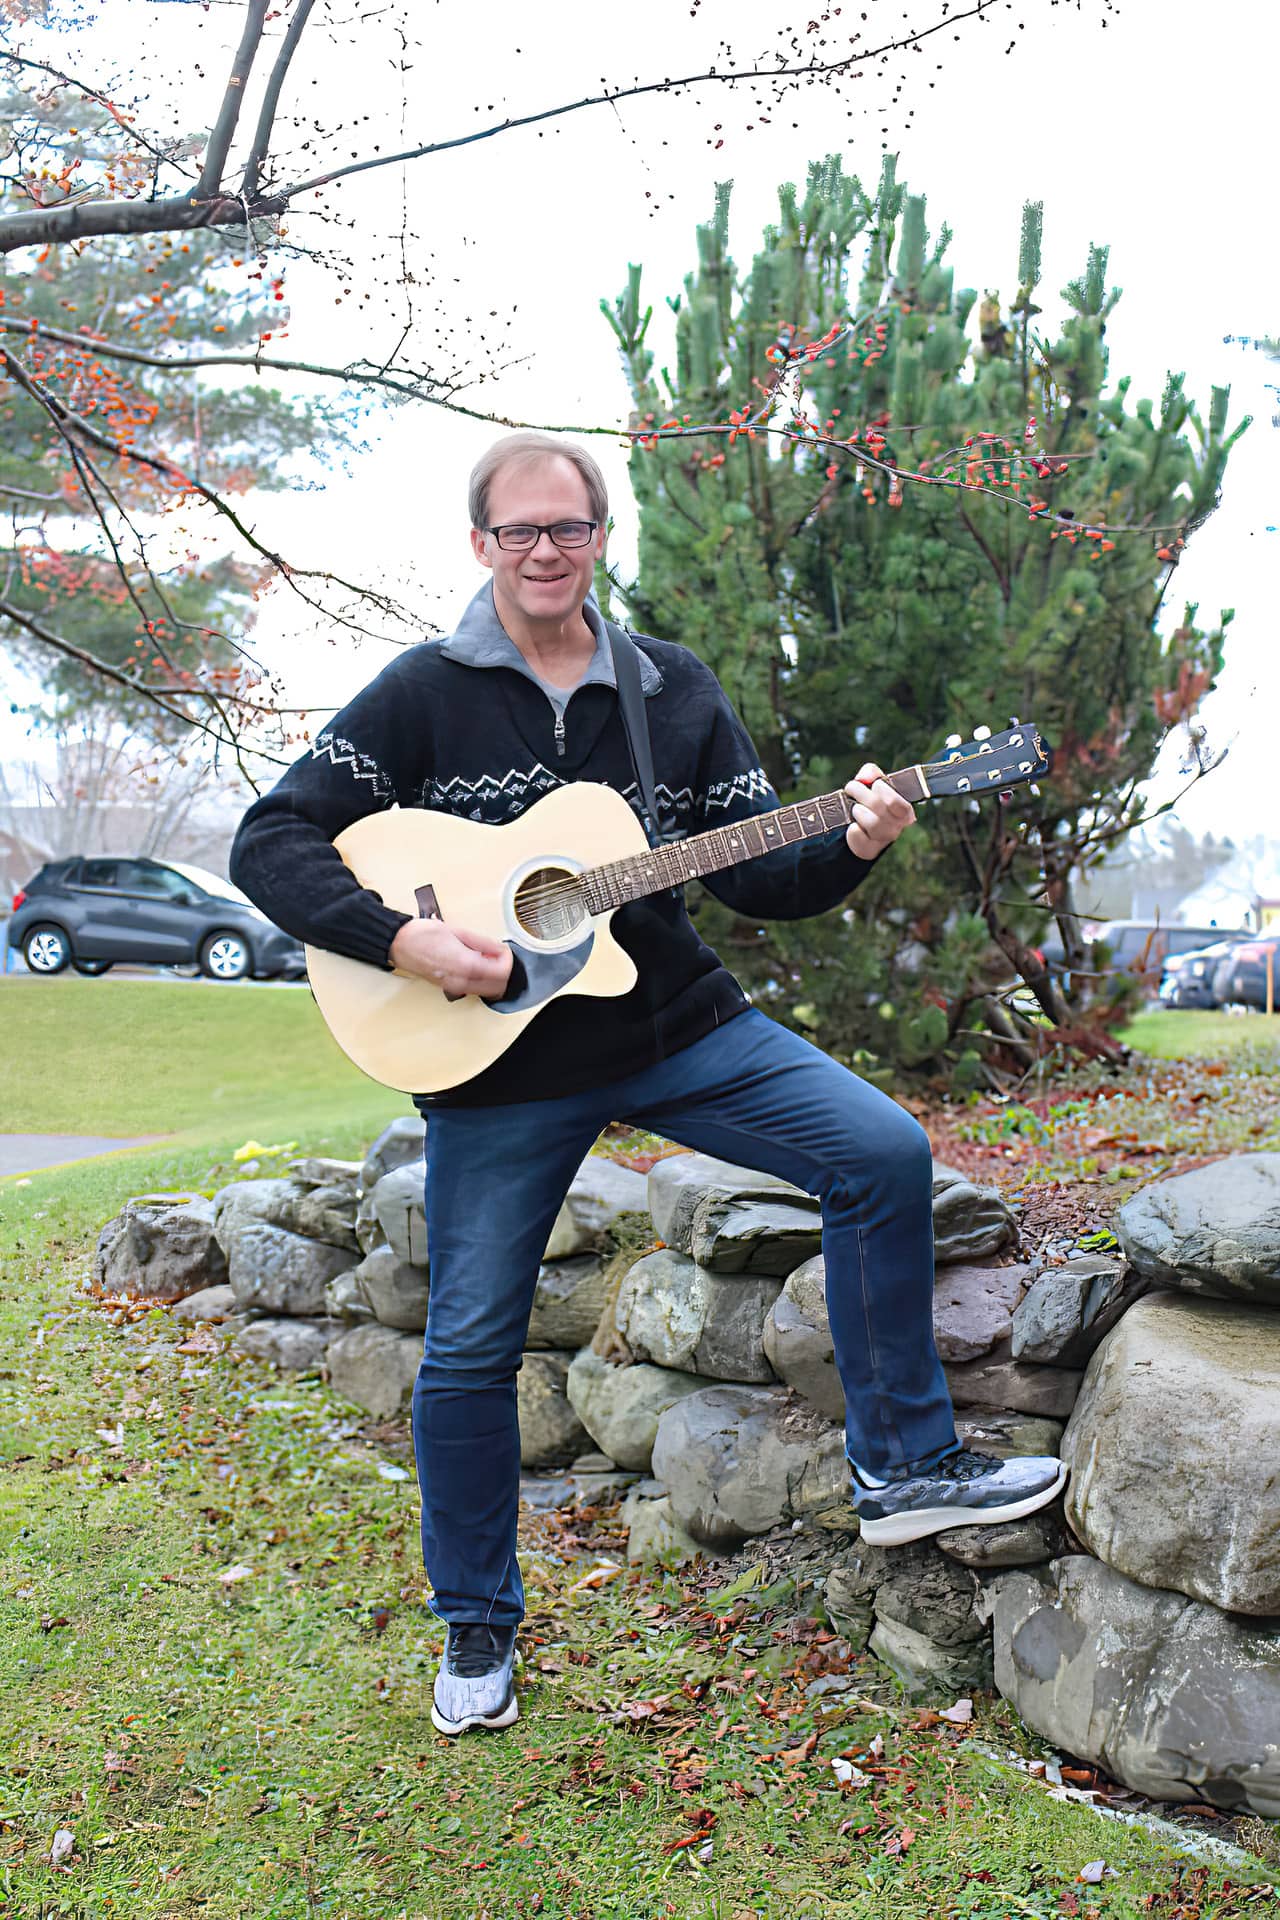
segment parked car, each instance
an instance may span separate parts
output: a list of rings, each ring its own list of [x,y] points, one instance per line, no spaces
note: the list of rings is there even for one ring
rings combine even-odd
[[[1093,944],[1095,966],[1099,963],[1113,970],[1130,972],[1153,985],[1157,982],[1168,960],[1231,937],[1231,933],[1215,927],[1172,925],[1150,921],[1114,920],[1109,922],[1091,923],[1083,929],[1086,939]]]
[[[1170,954],[1165,961],[1159,989],[1159,999],[1169,1007],[1189,1009],[1212,1009],[1218,1005],[1214,988],[1219,965],[1249,937],[1245,934],[1236,934],[1203,947],[1180,954]]]
[[[1280,935],[1247,939],[1238,944],[1218,962],[1213,983],[1215,1003],[1222,1006],[1242,1005],[1265,1009],[1267,1002],[1267,961],[1270,954],[1273,986],[1273,1005],[1280,1009]]]
[[[101,976],[115,963],[197,966],[210,978],[229,982],[248,977],[302,976],[306,968],[302,944],[277,927],[233,885],[197,867],[141,857],[74,857],[48,863],[15,895],[6,933],[8,946],[21,952],[31,973],[54,976],[70,966],[82,974]]]

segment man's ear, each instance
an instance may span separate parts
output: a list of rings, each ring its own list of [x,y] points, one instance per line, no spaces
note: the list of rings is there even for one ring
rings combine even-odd
[[[473,552],[478,561],[487,568],[491,568],[492,564],[487,548],[488,535],[482,530],[472,527],[470,531],[470,539]]]

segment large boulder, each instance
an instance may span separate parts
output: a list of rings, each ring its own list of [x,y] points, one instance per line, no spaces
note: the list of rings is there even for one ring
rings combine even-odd
[[[327,1361],[331,1385],[336,1392],[378,1418],[388,1418],[409,1409],[423,1346],[420,1337],[372,1323],[355,1327],[334,1339],[328,1348]]]
[[[340,1329],[329,1319],[306,1320],[282,1317],[265,1316],[255,1319],[237,1333],[231,1343],[235,1350],[287,1370],[305,1372],[319,1366],[333,1337]]]
[[[961,1444],[967,1448],[1003,1459],[1018,1457],[1055,1457],[1059,1455],[1064,1426],[1062,1420],[1032,1415],[1012,1410],[971,1408],[956,1412],[956,1431]]]
[[[1017,1263],[999,1266],[958,1262],[944,1265],[934,1280],[933,1321],[936,1348],[943,1363],[963,1363],[989,1354],[1011,1333],[1014,1311],[1033,1270]]]
[[[199,1195],[176,1193],[138,1196],[127,1201],[121,1212],[100,1231],[95,1258],[95,1278],[100,1291],[171,1303],[225,1281],[227,1270],[225,1255],[214,1234],[212,1204]]]
[[[325,1309],[328,1316],[349,1326],[374,1322],[375,1316],[357,1276],[360,1271],[358,1267],[337,1276],[326,1288]]]
[[[687,1256],[665,1249],[642,1257],[629,1268],[622,1281],[615,1306],[615,1325],[634,1357],[664,1367],[721,1379],[765,1382],[773,1377],[763,1349],[764,1322],[782,1286],[778,1280],[765,1277],[709,1272]]]
[[[233,1291],[229,1285],[221,1283],[185,1296],[173,1306],[172,1317],[175,1321],[194,1324],[201,1322],[221,1323],[237,1313],[237,1305]]]
[[[322,1316],[326,1311],[326,1289],[331,1281],[354,1264],[351,1252],[272,1225],[251,1221],[236,1227],[227,1240],[228,1278],[240,1307],[307,1318]]]
[[[353,1163],[314,1159],[293,1161],[289,1176],[235,1182],[219,1190],[213,1197],[214,1230],[229,1259],[232,1240],[245,1225],[267,1224],[357,1252],[356,1223],[356,1176]]]
[[[672,1249],[691,1255],[693,1218],[700,1204],[713,1194],[727,1200],[737,1197],[755,1199],[784,1196],[789,1203],[816,1211],[819,1203],[787,1180],[698,1153],[671,1155],[654,1163],[648,1176],[647,1203],[656,1236]]]
[[[421,1163],[409,1162],[383,1176],[365,1196],[361,1206],[357,1229],[367,1221],[370,1209],[380,1230],[380,1235],[370,1237],[366,1227],[359,1242],[366,1252],[373,1251],[376,1244],[385,1244],[391,1248],[397,1261],[426,1270],[428,1263],[425,1211],[424,1172]]]
[[[587,1346],[576,1354],[568,1370],[566,1386],[568,1398],[584,1428],[600,1449],[620,1467],[649,1472],[660,1416],[678,1400],[713,1383],[692,1374],[646,1364],[614,1366]]]
[[[726,1274],[752,1273],[781,1278],[822,1250],[822,1219],[806,1195],[798,1205],[786,1197],[729,1195],[711,1191],[698,1203],[690,1227],[690,1256],[707,1271]]]
[[[424,1269],[398,1259],[394,1248],[388,1243],[375,1248],[354,1268],[350,1277],[353,1288],[379,1323],[401,1331],[421,1332],[427,1326],[428,1282]]]
[[[1011,1350],[1014,1360],[1082,1369],[1106,1333],[1151,1285],[1151,1281],[1114,1257],[1086,1255],[1041,1272],[1015,1310],[1012,1323]]]
[[[653,1472],[669,1490],[674,1516],[695,1539],[711,1545],[730,1545],[813,1510],[832,1505],[848,1487],[843,1432],[785,1389],[722,1384],[683,1397],[660,1417],[653,1453]]]
[[[1238,1155],[1157,1183],[1140,1191],[1119,1210],[1115,1230],[1126,1256],[1137,1271],[1163,1286],[1176,1286],[1189,1291],[1280,1305],[1280,1152]]]
[[[825,1261],[819,1253],[789,1275],[766,1320],[763,1341],[765,1355],[776,1375],[833,1420],[844,1420],[844,1394],[836,1367],[825,1293]],[[993,1352],[1010,1334],[1013,1310],[1032,1269],[1022,1265],[984,1266],[961,1263],[942,1267],[936,1276],[933,1301],[934,1335],[943,1362],[961,1363]]]
[[[354,1230],[358,1196],[359,1163],[312,1157],[288,1162],[289,1179],[298,1191],[291,1224],[293,1230],[358,1253],[360,1247]]]
[[[1065,1418],[1072,1411],[1083,1375],[1078,1370],[1025,1364],[1012,1359],[1009,1339],[1005,1338],[984,1358],[943,1367],[954,1404],[958,1407],[986,1407],[1012,1410],[1040,1417]]]
[[[939,1550],[968,1567],[986,1570],[1043,1564],[1071,1550],[1073,1545],[1063,1524],[1059,1507],[1056,1503],[1021,1519],[987,1526],[963,1526],[937,1534],[936,1541]]]
[[[1280,1819],[1280,1620],[1245,1622],[1177,1594],[1140,1585],[1095,1559],[1073,1555],[1055,1562],[1045,1577],[1009,1572],[995,1583],[994,1642],[996,1683],[1026,1723],[1058,1747],[1099,1767],[1137,1791],[1165,1801],[1202,1800],[1238,1813],[1248,1808],[1269,1819]]]
[[[600,1154],[589,1154],[577,1171],[553,1225],[543,1257],[545,1262],[554,1262],[582,1253],[610,1249],[614,1232],[624,1214],[648,1215],[647,1177]]]
[[[518,1407],[522,1467],[536,1468],[566,1465],[586,1449],[590,1437],[567,1398],[566,1385],[572,1354],[556,1352],[525,1352],[517,1380]]]
[[[607,1264],[599,1254],[586,1254],[546,1263],[540,1267],[525,1344],[527,1348],[575,1349],[590,1341],[600,1321],[610,1291]]]
[[[775,1374],[830,1420],[844,1422],[845,1399],[835,1360],[825,1295],[825,1263],[820,1253],[791,1272],[766,1317],[763,1330],[763,1351]]]
[[[1276,1467],[1280,1427],[1280,1316],[1270,1309],[1158,1291],[1131,1308],[1095,1354],[1063,1442],[1063,1456],[1073,1468],[1066,1509],[1071,1527],[1089,1549],[1129,1577],[1248,1615],[1280,1614],[1280,1475]]]
[[[1016,1224],[1008,1205],[994,1188],[978,1187],[959,1171],[936,1162],[933,1169],[933,1192],[932,1209],[936,1264],[977,1260],[1010,1244],[1016,1237]]]
[[[855,1539],[833,1560],[824,1583],[824,1603],[835,1626],[858,1650],[867,1645],[913,1691],[967,1690],[991,1684],[991,1658],[981,1584],[976,1574],[942,1555],[931,1540],[886,1550]]]
[[[625,1497],[619,1512],[619,1523],[628,1529],[627,1557],[629,1562],[660,1563],[671,1566],[682,1564],[699,1556],[706,1550],[685,1531],[673,1514],[669,1495],[648,1496],[636,1487]]]
[[[405,1165],[424,1161],[426,1123],[419,1115],[407,1115],[396,1118],[379,1134],[368,1150],[360,1170],[359,1182],[362,1193],[371,1190],[383,1176]]]

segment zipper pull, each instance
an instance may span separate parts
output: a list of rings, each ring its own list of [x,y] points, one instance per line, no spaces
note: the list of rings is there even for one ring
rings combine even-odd
[[[555,719],[554,732],[557,756],[562,758],[565,753],[565,719],[563,711],[558,711]]]

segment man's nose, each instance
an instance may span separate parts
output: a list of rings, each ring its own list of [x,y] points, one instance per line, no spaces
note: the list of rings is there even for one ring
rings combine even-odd
[[[540,532],[533,548],[529,550],[531,555],[543,558],[552,557],[558,557],[560,551],[551,537],[550,532],[543,528]]]

